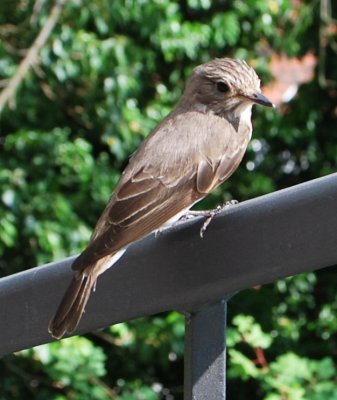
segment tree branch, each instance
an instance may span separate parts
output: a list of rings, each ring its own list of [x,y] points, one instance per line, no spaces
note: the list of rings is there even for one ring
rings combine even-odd
[[[63,6],[64,6],[65,0],[56,0],[54,5],[46,22],[39,33],[33,44],[28,51],[25,57],[21,62],[14,76],[10,79],[8,84],[6,88],[0,93],[0,115],[6,105],[6,104],[10,102],[14,96],[19,86],[25,77],[27,73],[32,65],[38,62],[38,56],[41,49],[45,44],[59,17]]]

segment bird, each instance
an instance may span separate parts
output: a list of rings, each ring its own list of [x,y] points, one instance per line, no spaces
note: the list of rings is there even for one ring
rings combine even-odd
[[[270,107],[274,107],[273,103],[261,93],[260,80],[254,69],[243,60],[228,58],[217,58],[195,67],[179,101],[173,109],[143,142],[131,157],[104,211],[99,219],[87,246],[72,264],[73,278],[57,310],[48,327],[49,333],[56,339],[72,333],[77,328],[91,293],[95,289],[98,276],[112,266],[123,254],[130,244],[175,221],[188,212],[193,205],[202,199],[230,177],[239,165],[245,153],[252,134],[251,113],[254,104]]]

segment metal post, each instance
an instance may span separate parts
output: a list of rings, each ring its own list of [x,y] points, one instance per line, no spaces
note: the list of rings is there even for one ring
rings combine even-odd
[[[195,313],[187,314],[186,319],[185,347],[184,396],[184,400],[226,400],[226,327],[227,305],[226,299],[212,305]]]

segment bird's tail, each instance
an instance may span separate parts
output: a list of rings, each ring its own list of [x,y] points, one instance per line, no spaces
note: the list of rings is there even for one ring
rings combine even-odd
[[[50,322],[48,328],[49,333],[55,338],[59,339],[67,333],[72,333],[76,328],[80,320],[83,313],[91,292],[95,285],[97,278],[96,274],[88,273],[84,270],[83,272],[78,272],[73,278],[53,318]]]
[[[114,264],[123,254],[125,250],[122,249],[116,253],[112,254],[101,259],[93,265],[90,265],[84,268],[77,268],[76,262],[80,259],[76,259],[73,265],[74,269],[74,276],[54,316],[50,322],[48,328],[49,333],[55,338],[58,339],[62,338],[67,333],[71,333],[75,330],[79,323],[92,290],[95,289],[96,282],[99,275]]]

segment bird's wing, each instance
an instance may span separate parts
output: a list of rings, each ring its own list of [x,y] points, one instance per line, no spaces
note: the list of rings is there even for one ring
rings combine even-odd
[[[198,192],[208,194],[228,178],[237,168],[243,156],[245,149],[238,146],[233,149],[220,157],[211,160],[207,159],[203,159],[199,162],[198,167],[196,179],[196,187]]]
[[[75,261],[73,265],[73,270],[81,270],[91,264],[93,264],[101,258],[115,252],[159,228],[172,218],[183,210],[187,209],[200,198],[204,196],[194,191],[194,184],[192,180],[181,181],[175,186],[167,186],[158,179],[152,176],[142,182],[142,186],[135,182],[129,181],[124,184],[117,193],[115,192],[110,202],[99,220],[92,238],[86,250]]]
[[[248,142],[249,131],[243,132],[245,140],[238,134],[229,122],[221,118],[218,126],[211,121],[212,130],[208,131],[208,125],[202,128],[202,118],[198,127],[194,127],[192,133],[189,127],[185,127],[183,138],[174,131],[165,133],[172,136],[166,145],[178,147],[169,160],[164,153],[168,149],[159,142],[155,146],[151,146],[151,142],[147,145],[143,146],[127,168],[102,216],[99,220],[88,247],[73,264],[73,269],[81,270],[100,259],[120,249],[152,232],[183,211],[188,209],[196,202],[201,199],[231,175],[240,163]],[[191,143],[181,143],[177,142],[187,138]],[[204,137],[194,137],[201,131]],[[144,154],[154,152],[146,158]],[[144,164],[144,159],[150,160]],[[207,134],[214,135],[207,138]]]

